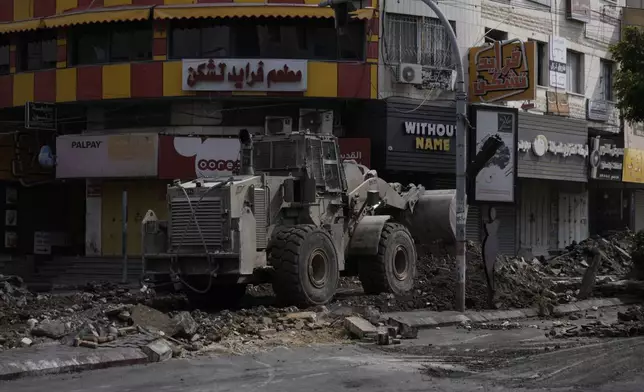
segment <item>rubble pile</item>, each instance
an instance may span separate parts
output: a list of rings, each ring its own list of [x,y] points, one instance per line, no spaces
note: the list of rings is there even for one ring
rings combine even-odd
[[[325,306],[303,312],[294,307],[280,309],[271,307],[257,306],[236,311],[224,311],[212,313],[191,309],[182,295],[155,296],[150,293],[136,292],[110,285],[87,285],[86,291],[63,295],[35,295],[22,288],[12,285],[13,297],[6,296],[6,285],[1,283],[3,294],[0,298],[0,350],[52,342],[95,349],[106,347],[141,347],[153,361],[164,360],[169,357],[212,350],[218,350],[229,353],[244,353],[253,352],[264,346],[291,344],[296,345],[316,343],[336,342],[345,338],[346,334],[337,321],[342,316],[329,311]]]
[[[617,322],[612,323],[596,320],[597,316],[587,315],[585,318],[594,320],[588,323],[580,325],[574,325],[570,323],[556,322],[546,335],[552,339],[562,338],[591,337],[597,338],[612,337],[631,337],[644,335],[644,310],[640,305],[630,307],[624,312],[619,312],[617,316]],[[577,319],[581,316],[577,316],[571,319]]]
[[[499,322],[471,323],[470,321],[465,321],[460,324],[458,328],[469,330],[500,330],[521,329],[522,325],[517,322],[511,322],[506,320],[502,322]]]
[[[21,307],[25,305],[27,300],[26,298],[31,294],[23,285],[23,280],[17,276],[8,276],[0,274],[0,305],[5,304],[13,306]]]
[[[602,262],[598,271],[598,275],[625,275],[629,273],[632,267],[632,262],[630,254],[633,244],[633,233],[629,231],[624,231],[614,234],[608,238],[596,237],[589,238],[579,243],[574,243],[568,247],[564,253],[547,261],[543,260],[544,267],[543,271],[552,276],[564,276],[569,277],[582,276],[589,265],[591,255],[590,250],[597,247],[602,253]]]
[[[355,295],[349,296],[338,296],[337,301],[349,306],[374,306],[384,312],[401,311],[416,309],[424,309],[440,311],[447,310],[454,310],[457,266],[455,258],[449,255],[424,252],[419,259],[417,266],[417,277],[414,292],[404,296],[396,296],[384,293],[376,296]],[[493,306],[498,309],[531,307],[542,304],[546,307],[570,301],[563,295],[559,296],[551,291],[551,284],[542,268],[526,262],[520,258],[510,258],[500,257],[495,268],[495,280],[496,290]],[[480,247],[468,242],[467,255],[466,291],[466,305],[469,310],[489,309],[487,282]]]

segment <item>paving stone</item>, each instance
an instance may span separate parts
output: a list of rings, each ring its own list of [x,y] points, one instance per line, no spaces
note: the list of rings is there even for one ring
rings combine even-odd
[[[353,316],[345,318],[344,325],[347,330],[352,334],[358,338],[362,339],[369,336],[376,336],[378,331],[377,328],[368,321],[360,317]]]

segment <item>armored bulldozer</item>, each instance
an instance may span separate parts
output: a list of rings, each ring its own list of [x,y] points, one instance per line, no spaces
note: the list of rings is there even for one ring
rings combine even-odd
[[[330,134],[306,132],[269,133],[253,136],[241,130],[240,174],[218,178],[202,178],[168,187],[167,196],[169,210],[168,221],[146,220],[143,225],[143,260],[144,278],[150,285],[164,282],[186,292],[190,299],[204,299],[213,304],[230,305],[242,297],[247,284],[271,282],[277,298],[289,304],[307,306],[327,303],[335,294],[341,274],[358,274],[366,293],[389,292],[402,295],[412,289],[416,272],[417,251],[415,244],[440,239],[453,243],[455,220],[454,190],[426,191],[421,185],[388,184],[373,171],[355,162],[341,160],[337,138]]]

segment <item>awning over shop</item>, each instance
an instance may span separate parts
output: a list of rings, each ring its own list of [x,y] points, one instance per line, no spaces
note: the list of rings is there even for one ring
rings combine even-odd
[[[18,21],[16,22],[0,23],[0,34],[10,33],[15,32],[19,32],[35,30],[44,27],[43,19],[37,18],[39,19],[33,19]]]
[[[375,17],[377,17],[378,13],[374,8],[364,8],[350,13],[352,18],[354,19],[365,20],[369,20]]]
[[[113,7],[111,8],[88,11],[67,13],[43,19],[46,28],[57,28],[65,26],[99,23],[117,22],[138,21],[150,19],[151,7]]]
[[[161,6],[154,7],[154,19],[159,19],[163,20],[170,19],[227,18],[260,18],[264,17],[285,18],[333,18],[334,14],[333,9],[326,7],[322,8],[315,5],[263,5],[259,6],[255,5],[247,6],[243,5],[227,6],[222,6],[217,4],[209,5]]]

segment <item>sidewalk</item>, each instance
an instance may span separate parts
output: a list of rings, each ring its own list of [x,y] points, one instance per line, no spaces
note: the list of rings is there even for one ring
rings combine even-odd
[[[383,314],[384,316],[413,328],[422,329],[433,328],[443,326],[457,325],[463,322],[489,322],[537,317],[539,314],[538,309],[534,308],[523,309],[507,310],[476,312],[467,311],[463,313],[452,311],[436,312],[438,311],[423,311],[395,312]],[[610,307],[644,302],[638,298],[599,298],[580,301],[574,303],[559,305],[554,308],[554,314],[563,315],[599,308]]]
[[[90,349],[68,346],[57,344],[2,351],[0,355],[0,380],[10,380],[24,377],[63,373],[144,363],[148,361],[148,357],[138,348],[126,347]]]

